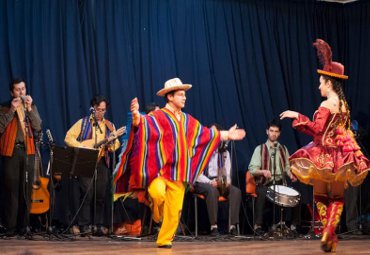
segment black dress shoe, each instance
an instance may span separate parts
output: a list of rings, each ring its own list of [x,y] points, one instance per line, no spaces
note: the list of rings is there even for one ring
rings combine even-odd
[[[354,229],[356,230],[350,230],[349,233],[351,235],[363,235],[362,231],[358,229]]]
[[[84,225],[85,226],[80,226],[80,229],[81,237],[85,237],[91,235],[92,233],[90,226]]]
[[[238,235],[236,227],[232,228],[231,229],[229,232],[230,235],[233,236],[237,236]]]
[[[3,236],[9,237],[13,237],[17,235],[18,233],[16,229],[17,228],[9,228],[8,230],[7,228],[3,234]]]
[[[93,233],[94,236],[99,236],[97,237],[104,236],[105,234],[103,230],[103,227],[101,226],[97,226]]]
[[[27,236],[31,235],[31,231],[29,227],[23,227],[24,228],[20,228],[18,231],[18,235],[21,236]]]
[[[0,224],[0,235],[4,235],[6,233],[7,229],[3,226]]]
[[[210,233],[210,236],[217,237],[215,236],[220,236],[220,234],[217,228],[213,228]]]
[[[158,248],[165,248],[169,249],[172,248],[172,245],[168,244],[169,245],[159,245]]]
[[[266,233],[261,229],[263,228],[258,227],[260,228],[256,228],[254,231],[257,236],[262,236]]]

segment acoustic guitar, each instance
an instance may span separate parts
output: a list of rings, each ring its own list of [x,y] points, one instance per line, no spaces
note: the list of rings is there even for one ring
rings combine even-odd
[[[81,142],[82,146],[85,148],[95,149],[99,149],[100,150],[99,154],[99,158],[100,158],[104,155],[104,151],[103,148],[111,142],[126,132],[126,126],[123,126],[118,129],[110,133],[109,137],[104,139],[100,141],[96,144],[94,139],[88,139]]]
[[[48,189],[49,178],[44,177],[41,175],[42,169],[42,163],[40,151],[40,146],[42,139],[42,131],[39,136],[36,140],[35,147],[35,152],[34,173],[32,187],[31,203],[30,210],[30,214],[40,214],[44,213],[48,211],[50,207],[50,195]]]

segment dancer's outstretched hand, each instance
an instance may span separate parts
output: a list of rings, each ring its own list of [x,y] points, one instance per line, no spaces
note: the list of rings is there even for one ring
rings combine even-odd
[[[228,140],[242,140],[246,135],[246,131],[243,129],[238,129],[236,123],[235,125],[231,127],[228,131]]]
[[[280,114],[280,118],[281,120],[285,118],[293,118],[298,119],[299,113],[294,111],[288,110],[286,111],[285,111]]]

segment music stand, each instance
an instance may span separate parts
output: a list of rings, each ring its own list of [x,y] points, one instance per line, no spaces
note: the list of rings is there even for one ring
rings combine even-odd
[[[66,147],[54,146],[53,166],[52,166],[54,174],[58,174],[68,176],[68,177],[73,176],[82,177],[93,178],[95,174],[98,162],[98,158],[99,150],[95,149],[91,149],[76,147]],[[84,196],[82,203],[72,219],[70,224],[67,229],[72,225],[80,210],[82,205],[84,202],[89,190],[87,190]],[[95,206],[95,200],[94,202],[94,208]]]
[[[53,170],[54,174],[63,174],[72,176],[85,177],[91,178],[94,174],[94,172],[98,159],[99,150],[95,149],[90,149],[75,147],[66,147],[54,146]]]

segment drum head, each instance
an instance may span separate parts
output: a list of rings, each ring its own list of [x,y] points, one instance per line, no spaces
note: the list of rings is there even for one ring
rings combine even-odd
[[[292,188],[286,186],[280,185],[273,185],[268,188],[278,193],[287,195],[292,196],[298,196],[300,195],[298,191],[297,191]]]
[[[281,185],[273,185],[268,188],[266,196],[270,201],[278,205],[285,207],[293,207],[297,206],[300,200],[300,193],[292,188]]]

